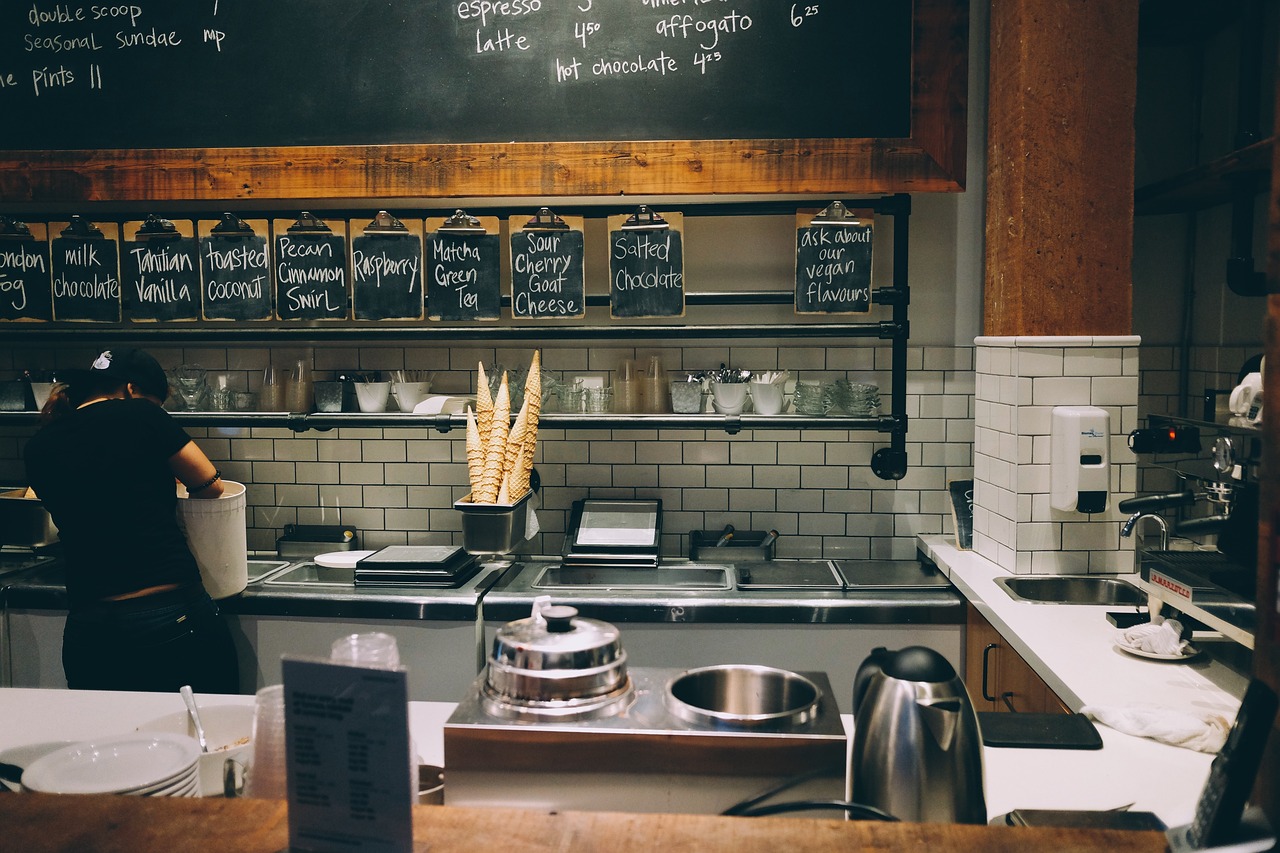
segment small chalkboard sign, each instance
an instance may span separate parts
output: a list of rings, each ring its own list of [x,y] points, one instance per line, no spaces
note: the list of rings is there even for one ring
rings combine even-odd
[[[501,299],[501,245],[498,219],[494,217],[473,217],[460,210],[444,220],[428,220],[426,245],[427,313],[430,320],[495,320],[499,318]]]
[[[0,321],[51,321],[53,317],[51,289],[52,279],[47,227],[42,223],[29,224],[0,215]]]
[[[511,294],[512,317],[519,319],[578,318],[586,315],[584,272],[584,217],[560,217],[543,207],[534,217],[512,216],[509,221],[510,240]]]
[[[280,320],[344,320],[349,318],[350,306],[347,270],[346,223],[341,221],[324,221],[304,211],[296,221],[275,220],[273,224],[273,266],[276,289],[276,309]]]
[[[231,213],[224,213],[220,220],[199,221],[202,294],[202,315],[205,320],[254,321],[272,319],[272,285],[268,246],[268,224],[266,220],[243,220]]]
[[[354,319],[361,320],[423,319],[425,305],[422,270],[423,220],[402,221],[381,210],[372,221],[361,229],[355,222],[349,223],[352,240],[352,296]]]
[[[51,262],[53,274],[53,296],[54,318],[60,321],[120,322],[122,309],[119,263],[119,227],[114,223],[95,224],[76,214],[68,223],[51,223],[50,230],[58,235],[51,240]]]
[[[682,230],[683,216],[677,213],[664,217],[642,206],[629,217],[617,216],[608,218],[609,236],[610,314],[615,318],[664,317],[683,316],[685,312]]]
[[[851,211],[837,200],[817,215],[802,213],[797,215],[795,307],[796,314],[836,314],[869,313],[871,306],[871,290],[873,231],[873,212],[868,210]]]
[[[125,222],[121,268],[125,299],[130,320],[136,322],[179,321],[196,321],[200,314],[200,285],[199,252],[193,222],[189,220],[176,223],[151,215],[145,221]]]
[[[972,549],[973,526],[973,505],[974,481],[970,480],[952,481],[948,483],[952,513],[958,549],[967,550]]]

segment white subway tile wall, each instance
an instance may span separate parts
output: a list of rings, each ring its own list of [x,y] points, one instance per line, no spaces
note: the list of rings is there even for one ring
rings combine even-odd
[[[888,444],[888,436],[872,431],[836,429],[744,431],[733,436],[719,430],[571,430],[543,427],[535,463],[543,485],[539,518],[542,534],[519,549],[526,553],[559,554],[572,501],[586,497],[658,497],[664,502],[664,554],[687,555],[689,531],[724,527],[778,532],[780,557],[913,558],[917,533],[949,533],[952,529],[947,482],[973,477],[973,347],[910,347],[907,392],[909,471],[900,482],[880,480],[869,468],[872,451]],[[365,546],[461,542],[460,519],[450,505],[468,490],[463,431],[442,434],[425,429],[348,427],[296,433],[284,428],[192,428],[188,429],[228,478],[246,483],[250,549],[270,552],[286,523],[355,525]],[[310,351],[256,348],[156,348],[150,349],[167,368],[187,361],[231,372],[235,387],[258,392],[267,363],[288,367],[300,358],[311,360],[316,381],[353,371],[432,370],[434,392],[472,392],[478,362],[523,369],[533,348],[332,346]],[[543,347],[543,366],[558,377],[585,371],[613,371],[623,359],[660,354],[668,371],[710,369],[724,363],[756,369],[787,369],[793,377],[877,382],[888,405],[890,352],[887,346],[767,346],[753,340],[750,346],[716,345],[599,348]],[[93,358],[89,350],[0,350],[0,359],[17,366],[78,366]],[[23,483],[21,448],[34,427],[0,427],[0,481]]]
[[[976,340],[974,475],[974,550],[1011,572],[1023,574],[1115,573],[1132,570],[1132,542],[1118,535],[1125,516],[1116,508],[1119,501],[1134,494],[1136,459],[1127,446],[1127,434],[1138,425],[1138,338],[989,337]],[[1105,409],[1110,417],[1110,492],[1106,512],[1090,515],[1053,509],[1048,499],[1051,486],[1051,417],[1054,406],[1089,405]]]
[[[588,496],[657,497],[664,499],[665,554],[687,554],[687,531],[724,527],[780,531],[778,554],[785,557],[911,558],[916,533],[952,533],[948,480],[976,479],[975,536],[979,551],[1013,572],[1130,571],[1130,543],[1118,537],[1119,514],[1113,508],[1102,519],[1072,518],[1049,507],[1047,489],[1049,415],[1053,405],[1084,402],[1113,410],[1114,505],[1124,495],[1173,489],[1170,472],[1137,464],[1124,439],[1143,413],[1202,413],[1202,388],[1233,388],[1238,368],[1254,351],[1239,347],[1198,349],[1187,358],[1189,401],[1179,398],[1180,349],[1166,346],[1141,346],[1140,390],[1138,347],[1056,338],[1028,347],[1011,338],[980,338],[978,347],[910,347],[907,403],[909,470],[903,481],[882,481],[869,470],[870,453],[887,442],[878,433],[841,430],[760,430],[733,435],[705,430],[541,430],[537,466],[544,485],[541,536],[521,549],[530,553],[559,553],[572,500]],[[459,519],[450,504],[467,490],[464,438],[415,429],[346,428],[300,433],[271,428],[191,428],[191,432],[228,477],[248,485],[250,548],[270,552],[286,523],[347,523],[360,527],[366,546],[460,541]],[[231,373],[233,387],[257,392],[265,365],[312,359],[318,380],[355,370],[431,370],[436,391],[462,393],[473,390],[477,362],[527,366],[530,348],[331,346],[311,352],[278,348],[153,348],[166,367],[190,361]],[[613,370],[623,358],[660,353],[668,370],[700,370],[731,362],[759,369],[787,369],[800,377],[876,381],[887,394],[889,350],[883,347],[752,347],[545,348],[544,363],[555,374]],[[93,358],[89,348],[0,348],[0,366],[14,375],[27,368],[79,367]],[[0,484],[25,484],[21,449],[34,426],[0,426]]]

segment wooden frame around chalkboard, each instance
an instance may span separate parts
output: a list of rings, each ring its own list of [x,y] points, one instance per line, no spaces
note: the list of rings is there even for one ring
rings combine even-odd
[[[445,198],[721,194],[840,194],[961,191],[965,182],[968,42],[967,0],[916,0],[913,25],[911,137],[887,139],[662,140],[627,142],[577,142],[149,149],[0,151],[0,205],[127,201]],[[856,57],[841,57],[815,68],[815,73],[859,73],[874,86],[874,69],[859,68]]]

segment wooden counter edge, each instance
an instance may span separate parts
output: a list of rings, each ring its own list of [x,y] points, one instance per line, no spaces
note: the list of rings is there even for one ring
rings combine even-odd
[[[733,850],[737,853],[775,853],[780,850],[820,853],[855,850],[943,850],[991,853],[1032,850],[1156,853],[1167,849],[1163,833],[1041,828],[1018,828],[774,818],[735,818],[703,815],[566,812],[419,806],[414,809],[415,850],[436,853],[509,849],[530,853],[557,851],[625,853],[663,849],[685,851]],[[242,799],[148,799],[131,797],[0,794],[0,826],[4,827],[0,848],[30,853],[175,853],[216,850],[225,853],[278,853],[288,846],[287,806],[283,801]]]

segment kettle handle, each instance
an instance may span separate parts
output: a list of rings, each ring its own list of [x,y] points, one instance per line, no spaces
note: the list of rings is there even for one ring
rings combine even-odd
[[[856,717],[861,702],[873,677],[882,672],[881,660],[889,653],[886,647],[875,647],[860,666],[855,675],[852,697],[852,714]]]

